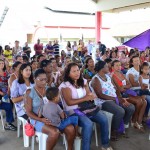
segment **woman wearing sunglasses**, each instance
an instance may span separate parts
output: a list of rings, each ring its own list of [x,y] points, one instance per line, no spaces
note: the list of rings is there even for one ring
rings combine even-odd
[[[39,69],[35,71],[34,78],[35,86],[29,91],[27,91],[25,108],[26,108],[27,115],[31,118],[30,121],[30,123],[34,125],[36,131],[44,133],[48,135],[46,146],[46,150],[52,150],[55,146],[59,137],[59,131],[56,127],[52,126],[51,122],[48,119],[41,116],[41,112],[43,107],[43,105],[47,103],[46,92],[46,86],[47,78],[46,73],[43,69]],[[75,136],[75,131],[73,126],[71,125],[70,125],[66,127],[63,132],[65,133],[68,143],[68,150],[70,150],[72,149],[69,149],[69,145],[73,145],[74,140]]]

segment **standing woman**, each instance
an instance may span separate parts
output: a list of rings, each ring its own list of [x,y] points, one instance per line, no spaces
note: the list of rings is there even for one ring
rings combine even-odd
[[[103,112],[99,111],[89,117],[86,115],[81,115],[77,113],[74,112],[75,109],[78,109],[78,105],[83,102],[94,100],[96,97],[93,93],[90,92],[87,81],[84,79],[83,79],[78,66],[76,63],[69,63],[65,71],[64,77],[64,81],[60,86],[59,88],[61,92],[62,100],[64,104],[64,108],[66,112],[67,110],[68,115],[77,115],[79,120],[79,126],[83,127],[82,128],[82,150],[90,150],[91,141],[92,135],[93,126],[93,122],[95,122],[100,125],[101,135],[102,150],[112,150],[111,146],[110,148],[109,146],[109,142],[108,133],[109,135],[108,128],[108,122],[107,118]]]
[[[94,67],[95,69],[95,65],[94,62],[92,58],[87,58],[85,62],[85,68],[83,72],[83,74],[84,78],[88,80],[88,82],[90,82],[92,78],[96,73]]]
[[[79,45],[78,43],[77,49],[79,57],[81,56],[83,47],[83,41],[81,40],[79,40]]]
[[[67,55],[71,57],[71,52],[72,50],[70,41],[68,41],[67,44],[66,48],[67,50]]]
[[[13,114],[12,109],[12,104],[10,103],[6,103],[2,101],[2,97],[8,98],[8,73],[6,71],[6,67],[4,61],[0,59],[0,110],[5,110],[6,114],[6,121],[7,123],[4,128],[6,129],[4,130],[9,130],[16,131],[17,128],[11,123],[14,122]]]
[[[11,97],[12,101],[15,105],[16,111],[18,117],[23,117],[24,119],[28,119],[28,117],[25,112],[24,107],[24,97],[26,90],[32,88],[34,84],[33,76],[32,71],[32,69],[30,65],[28,64],[22,64],[19,70],[19,74],[18,79],[14,80],[13,82],[10,91],[11,89]]]
[[[46,150],[53,150],[53,149],[55,146],[59,137],[59,131],[56,127],[52,126],[50,121],[46,118],[40,116],[39,113],[41,113],[43,106],[45,103],[44,98],[45,100],[46,94],[46,87],[47,77],[45,71],[42,69],[37,69],[34,75],[35,86],[29,90],[27,91],[26,102],[25,109],[26,107],[27,115],[31,118],[30,120],[31,124],[33,124],[35,128],[36,131],[44,133],[48,135],[47,141],[46,144]],[[69,148],[71,144],[72,146],[74,141],[75,135],[75,131],[73,126],[71,125],[70,125],[65,128],[64,132],[67,138],[68,146],[68,150],[73,150]],[[35,123],[36,120],[36,125]]]
[[[72,46],[73,51],[77,51],[78,48],[77,43],[75,40],[74,43]]]

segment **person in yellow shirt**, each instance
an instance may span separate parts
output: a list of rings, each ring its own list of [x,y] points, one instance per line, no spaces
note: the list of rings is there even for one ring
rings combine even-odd
[[[79,43],[77,47],[78,53],[79,56],[81,56],[82,52],[81,54],[83,46],[83,41],[81,40],[79,40]]]
[[[9,66],[11,66],[13,62],[12,50],[11,50],[9,45],[7,45],[6,44],[5,49],[3,53],[4,57],[5,55],[6,60],[8,60],[9,64]]]

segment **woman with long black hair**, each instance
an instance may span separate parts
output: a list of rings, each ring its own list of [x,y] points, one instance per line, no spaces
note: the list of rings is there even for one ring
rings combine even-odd
[[[24,107],[24,96],[26,92],[26,90],[32,88],[34,84],[33,76],[32,73],[32,69],[30,65],[31,64],[22,64],[19,70],[19,72],[18,79],[14,80],[11,87],[10,92],[11,90],[11,97],[12,101],[15,105],[16,111],[18,117],[23,117],[24,119],[28,119],[28,117],[25,112]]]

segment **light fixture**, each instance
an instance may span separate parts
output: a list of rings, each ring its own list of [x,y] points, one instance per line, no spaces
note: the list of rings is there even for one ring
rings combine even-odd
[[[5,7],[2,15],[0,19],[0,26],[1,26],[4,20],[7,13],[9,9],[8,7]]]

